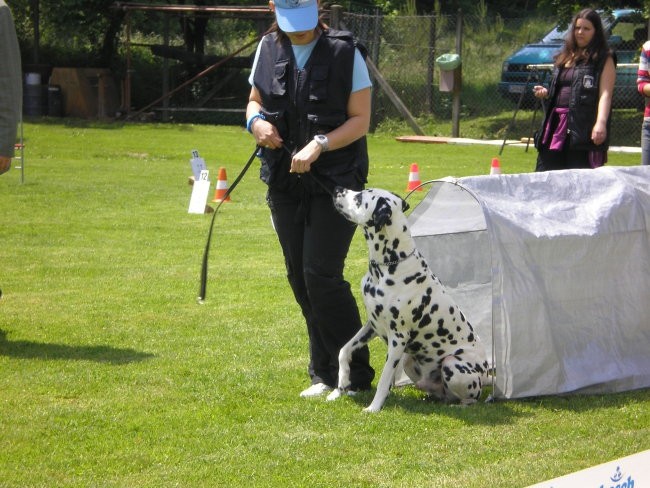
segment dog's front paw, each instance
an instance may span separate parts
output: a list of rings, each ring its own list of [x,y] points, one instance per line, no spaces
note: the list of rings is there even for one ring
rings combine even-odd
[[[362,410],[365,413],[376,413],[380,411],[381,410],[381,406],[376,406],[372,404]]]
[[[341,388],[336,388],[330,392],[326,398],[327,401],[333,401],[339,399],[342,395],[343,397],[344,392]]]

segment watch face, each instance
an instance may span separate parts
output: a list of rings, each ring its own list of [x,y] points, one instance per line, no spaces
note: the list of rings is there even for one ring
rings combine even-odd
[[[315,135],[314,138],[318,144],[319,144],[324,148],[322,149],[327,150],[328,146],[328,140],[326,136],[322,135]]]

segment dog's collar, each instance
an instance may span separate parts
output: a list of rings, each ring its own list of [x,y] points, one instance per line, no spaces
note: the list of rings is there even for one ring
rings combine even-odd
[[[404,261],[413,255],[415,254],[416,248],[414,248],[410,253],[402,258],[393,261],[387,262],[379,262],[374,260],[370,260],[370,263],[374,266],[392,266],[396,265],[401,262]]]

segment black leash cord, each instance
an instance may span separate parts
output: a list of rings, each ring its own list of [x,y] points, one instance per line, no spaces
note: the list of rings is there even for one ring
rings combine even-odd
[[[199,304],[203,304],[205,300],[207,285],[208,262],[209,252],[214,223],[220,206],[225,202],[234,189],[241,180],[250,167],[256,156],[260,148],[258,144],[242,170],[230,186],[226,191],[222,199],[218,204],[214,211],[209,229],[208,236],[203,256],[200,281],[200,292],[197,300]]]
[[[205,248],[203,256],[200,281],[200,291],[197,300],[199,304],[203,304],[206,298],[207,284],[208,262],[209,252],[214,223],[219,209],[221,205],[227,198],[241,180],[251,165],[260,149],[260,145],[257,145],[251,156],[240,173],[227,190],[222,199],[215,209],[212,217]],[[316,183],[320,185],[330,196],[333,192],[323,183],[324,182],[311,171],[310,174]],[[283,148],[291,155],[291,151],[283,144]]]
[[[332,189],[325,185],[322,179],[321,180],[321,176],[317,176],[315,172],[311,169],[308,174],[312,177],[315,182],[327,193],[331,196],[333,196],[333,192]],[[289,157],[293,157],[293,154],[285,144],[282,144],[282,148],[291,156]]]

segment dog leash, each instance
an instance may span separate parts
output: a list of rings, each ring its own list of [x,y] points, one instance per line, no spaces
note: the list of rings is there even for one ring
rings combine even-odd
[[[197,301],[199,304],[203,304],[205,300],[207,292],[207,286],[208,264],[209,253],[214,224],[218,211],[221,205],[232,192],[248,170],[261,148],[258,144],[244,167],[227,190],[214,211],[209,228],[208,235],[203,255],[200,279],[200,289]],[[317,184],[321,186],[328,194],[333,195],[333,191],[325,185],[320,178],[310,171],[309,173]],[[293,155],[286,145],[282,144],[282,148],[291,156]]]
[[[203,304],[206,296],[208,265],[208,259],[214,223],[220,206],[225,202],[234,189],[241,180],[250,167],[260,148],[258,144],[244,167],[227,190],[215,209],[211,221],[203,256],[200,281],[200,292],[197,300],[199,304]]]
[[[325,192],[331,196],[333,196],[333,190],[326,186],[321,177],[316,175],[316,173],[311,169],[308,173],[312,178]],[[288,153],[290,157],[293,157],[293,154],[285,144],[282,144],[282,148]]]

